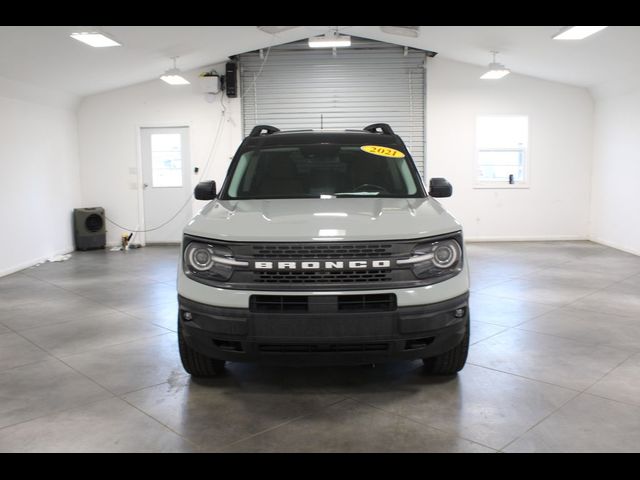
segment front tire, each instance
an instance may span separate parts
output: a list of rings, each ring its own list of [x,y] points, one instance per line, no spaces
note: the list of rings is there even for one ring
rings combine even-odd
[[[427,373],[435,375],[453,375],[462,370],[466,362],[469,347],[470,329],[470,323],[467,319],[465,334],[461,342],[452,349],[444,353],[437,356],[423,359],[424,368]]]
[[[180,320],[178,320],[178,343],[180,356],[184,370],[193,377],[209,378],[221,375],[224,371],[225,361],[223,360],[209,358],[196,351],[188,345],[185,339]]]

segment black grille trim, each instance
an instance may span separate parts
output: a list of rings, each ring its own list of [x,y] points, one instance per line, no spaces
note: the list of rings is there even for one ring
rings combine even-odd
[[[325,353],[348,352],[356,352],[387,351],[390,349],[389,343],[371,343],[349,344],[336,343],[326,344],[312,343],[306,344],[259,344],[257,349],[261,352],[270,353]]]
[[[251,295],[250,300],[250,311],[254,313],[271,314],[289,313],[293,314],[306,313],[322,313],[353,312],[357,313],[368,312],[388,312],[397,310],[397,299],[395,294],[364,294],[362,295],[350,295],[318,296],[310,297],[303,295]]]
[[[343,259],[366,258],[371,259],[391,257],[394,254],[393,243],[367,243],[313,244],[304,243],[290,244],[260,244],[252,246],[252,257],[268,260],[271,259]]]
[[[393,281],[392,271],[387,269],[368,269],[366,270],[338,270],[334,271],[330,270],[304,271],[278,271],[274,270],[255,272],[254,279],[256,283],[294,284],[303,283],[357,283],[388,282]]]

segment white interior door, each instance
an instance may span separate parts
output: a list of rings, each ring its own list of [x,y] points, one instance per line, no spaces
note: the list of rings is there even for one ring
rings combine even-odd
[[[143,184],[143,195],[145,230],[157,227],[166,222],[183,206],[191,194],[189,136],[189,131],[188,127],[141,128],[141,145]],[[173,243],[181,241],[182,230],[192,216],[192,207],[190,203],[171,221],[163,227],[145,233],[146,243]]]

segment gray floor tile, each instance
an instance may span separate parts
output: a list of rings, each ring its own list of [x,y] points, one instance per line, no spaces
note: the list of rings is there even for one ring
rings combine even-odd
[[[18,286],[17,282],[9,286],[4,286],[0,287],[0,311],[5,312],[12,307],[26,304],[52,300],[57,301],[72,301],[78,298],[76,295],[63,289],[42,281],[35,279],[29,279],[21,282],[25,284]]]
[[[110,308],[78,296],[72,298],[45,300],[37,302],[13,306],[8,308],[0,307],[0,321],[15,331],[22,331],[31,328],[61,323],[74,320],[79,320],[101,314],[116,313],[116,311]]]
[[[111,394],[91,381],[57,360],[48,360],[37,363],[11,369],[0,373],[0,428],[5,426],[32,419],[83,404],[110,397]]]
[[[345,397],[310,388],[301,389],[243,380],[229,374],[217,379],[205,381],[194,381],[187,377],[180,377],[168,383],[127,394],[124,398],[141,410],[205,449],[215,449],[278,425],[293,418],[310,413],[317,409],[339,401]]]
[[[538,283],[560,284],[578,287],[586,289],[595,289],[597,290],[605,288],[620,280],[620,275],[615,273],[608,272],[573,269],[565,269],[560,265],[556,267],[540,270],[527,276],[527,280]]]
[[[485,322],[477,321],[472,318],[471,320],[470,335],[470,344],[473,344],[484,339],[492,336],[505,330],[507,327],[491,324]]]
[[[468,362],[477,365],[542,381],[577,390],[584,390],[597,381],[630,356],[631,352],[604,346],[594,345],[563,338],[515,329],[511,329],[470,346]]]
[[[623,252],[617,252],[612,249],[607,249],[607,251],[596,256],[586,258],[566,263],[562,265],[562,269],[569,271],[569,270],[586,271],[609,274],[616,277],[621,280],[640,272],[640,258],[629,254],[623,254]]]
[[[640,354],[636,354],[617,367],[589,389],[588,393],[623,402],[631,403],[640,406]]]
[[[22,334],[32,342],[55,355],[61,357],[83,352],[98,348],[132,341],[138,339],[145,338],[167,333],[167,330],[146,322],[141,322],[134,318],[123,313],[113,313],[115,314],[99,315],[80,320],[26,330]]]
[[[351,400],[345,400],[317,412],[227,447],[225,451],[246,452],[471,452],[475,453],[488,452],[493,450],[476,443],[468,441],[446,432],[427,426],[412,421]]]
[[[569,402],[504,450],[510,452],[636,452],[640,451],[640,407],[620,403],[586,394],[583,394]]]
[[[625,315],[640,318],[640,287],[631,284],[627,282],[622,282],[578,300],[570,305],[573,308],[595,311],[615,315]]]
[[[499,284],[508,280],[510,280],[510,277],[498,275],[490,273],[485,272],[481,270],[477,271],[474,269],[470,269],[470,291],[479,291],[485,288]]]
[[[182,370],[176,351],[174,334],[177,310],[175,280],[180,248],[154,246],[126,252],[75,252],[67,262],[48,263],[0,278],[0,451],[181,451],[194,445],[169,431],[174,428],[200,443],[205,451],[221,449],[233,442],[232,451],[475,451],[482,444],[498,449],[521,436],[509,449],[561,451],[575,447],[579,451],[623,450],[640,451],[637,443],[640,372],[638,319],[640,314],[640,257],[586,241],[563,242],[506,242],[467,244],[467,256],[471,270],[472,362],[478,359],[489,368],[468,364],[458,377],[436,378],[425,375],[420,362],[395,362],[373,366],[292,368],[236,363],[228,364],[228,374],[214,380],[195,382]],[[48,356],[20,336],[24,335],[73,364],[73,369]],[[573,400],[555,414],[557,409],[588,386],[597,400]],[[126,396],[136,407],[109,399],[113,395],[97,383]],[[137,410],[138,405],[156,420]]]
[[[563,337],[594,344],[607,345],[618,348],[640,350],[640,319],[563,307],[521,324],[517,328],[525,330]]]
[[[446,378],[431,377],[424,374],[420,368],[385,385],[381,384],[370,389],[354,388],[349,395],[357,400],[371,404],[391,413],[395,413],[490,447],[498,449],[509,443],[574,396],[575,392],[559,387],[467,364],[457,376]]]
[[[7,452],[184,452],[194,451],[194,447],[179,436],[120,399],[112,398],[37,419],[0,430],[0,451]]]
[[[44,360],[48,358],[53,358],[49,354],[18,335],[13,333],[0,335],[0,371],[5,370],[19,366],[37,362]]]
[[[532,280],[528,278],[526,279],[516,279],[505,282],[482,289],[479,293],[493,296],[556,306],[560,306],[568,304],[577,300],[596,291],[596,289],[571,284],[550,282],[543,280]]]
[[[97,286],[94,291],[87,291],[83,292],[84,296],[92,300],[108,306],[122,310],[130,310],[150,306],[175,302],[177,297],[177,292],[174,286],[163,283],[158,282],[150,284],[142,285],[134,284],[127,284],[107,290]]]
[[[473,320],[509,327],[518,325],[532,318],[539,316],[556,308],[556,307],[548,305],[506,298],[475,292],[471,294],[470,303],[470,312]]]
[[[631,285],[640,288],[640,274],[625,278],[623,281],[623,283]]]
[[[172,333],[166,334],[93,350],[80,354],[64,357],[64,361],[78,371],[89,377],[110,391],[118,395],[135,390],[159,384],[187,374],[182,367],[179,356],[176,335]]]
[[[172,331],[177,331],[177,324],[178,306],[177,301],[139,308],[125,309],[126,313],[135,317],[152,323]]]

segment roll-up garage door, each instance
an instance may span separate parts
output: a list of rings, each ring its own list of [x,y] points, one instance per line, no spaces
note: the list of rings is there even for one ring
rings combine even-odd
[[[264,124],[276,126],[282,130],[293,129],[360,129],[372,123],[387,123],[403,138],[420,172],[424,174],[425,130],[425,59],[431,52],[352,37],[352,47],[338,49],[335,53],[330,49],[310,49],[306,40],[239,55],[243,127],[245,137],[255,125]]]

